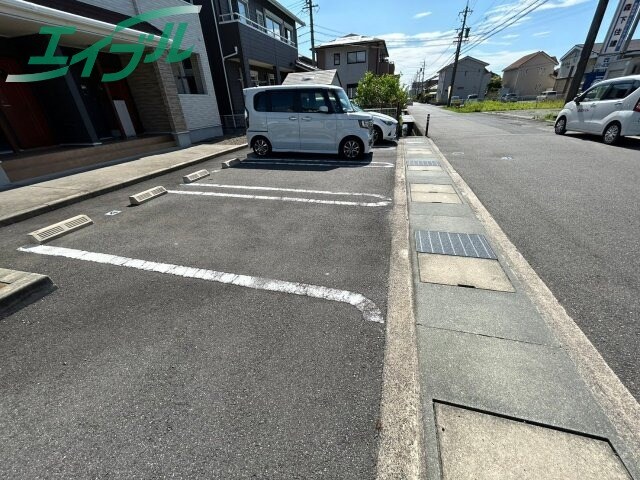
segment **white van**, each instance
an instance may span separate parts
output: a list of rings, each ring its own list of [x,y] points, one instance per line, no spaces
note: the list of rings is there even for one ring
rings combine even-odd
[[[373,123],[371,114],[355,111],[343,89],[332,85],[282,85],[244,89],[245,109],[248,142],[255,154],[262,157],[272,152],[294,151],[298,152],[340,154],[348,159],[357,159],[370,152],[373,141]]]
[[[602,81],[596,84],[564,106],[563,110],[558,114],[555,125],[555,134],[562,135],[567,131],[576,131],[601,135],[605,144],[615,144],[622,136],[640,135],[640,75],[634,75]]]

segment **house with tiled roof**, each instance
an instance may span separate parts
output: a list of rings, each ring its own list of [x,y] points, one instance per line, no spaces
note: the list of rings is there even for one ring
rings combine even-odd
[[[519,97],[535,96],[546,90],[553,90],[555,82],[555,68],[558,64],[557,58],[542,51],[538,51],[524,56],[504,69],[503,78],[503,93],[516,93]]]
[[[483,100],[492,74],[487,69],[488,63],[470,56],[465,56],[459,60],[455,79],[455,83],[452,89],[453,71],[453,63],[449,64],[438,71],[438,83],[436,95],[436,102],[439,104],[447,103],[449,95],[459,97],[464,100],[470,95],[477,95],[479,100]]]

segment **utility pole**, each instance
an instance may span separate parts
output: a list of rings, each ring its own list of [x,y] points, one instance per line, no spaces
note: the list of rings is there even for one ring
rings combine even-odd
[[[421,87],[421,91],[423,94],[425,90],[424,87],[424,80],[425,74],[426,62],[424,59],[423,62],[421,70],[421,84],[420,82]]]
[[[470,29],[466,28],[466,22],[468,14],[472,13],[468,6],[468,2],[463,12],[460,13],[464,16],[463,17],[462,27],[459,33],[457,41],[457,45],[452,75],[450,90],[447,101],[447,106],[451,106],[451,98],[454,91],[455,81],[461,47],[464,39],[468,39]]]
[[[313,0],[306,0],[306,5],[304,9],[309,11],[310,21],[310,38],[311,42],[312,60],[313,64],[316,65],[316,54],[315,50],[314,31],[313,9],[319,5],[313,5]]]
[[[600,0],[595,13],[584,45],[581,54],[574,76],[567,91],[566,100],[569,101],[573,100],[577,93],[581,84],[586,68],[588,62],[592,52],[596,37],[598,33],[608,4],[608,0]]]

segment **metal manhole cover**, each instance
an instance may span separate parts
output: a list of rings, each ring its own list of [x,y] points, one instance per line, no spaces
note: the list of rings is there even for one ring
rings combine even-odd
[[[415,234],[416,238],[416,250],[420,253],[426,253],[447,255],[497,260],[497,256],[484,235],[474,234],[443,232],[418,230]]]
[[[439,161],[433,160],[408,160],[407,166],[440,166],[438,162]]]

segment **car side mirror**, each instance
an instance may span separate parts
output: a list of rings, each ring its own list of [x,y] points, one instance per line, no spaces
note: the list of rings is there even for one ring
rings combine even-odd
[[[579,95],[574,98],[574,102],[577,104],[579,104],[581,100],[581,98]]]
[[[321,113],[329,113],[329,108],[326,106],[320,106],[318,110]]]

